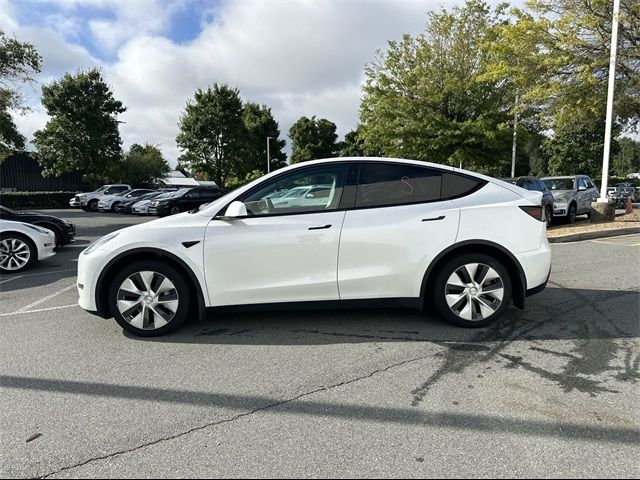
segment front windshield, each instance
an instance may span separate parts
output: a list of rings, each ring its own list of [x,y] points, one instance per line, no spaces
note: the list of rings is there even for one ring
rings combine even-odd
[[[103,186],[101,187],[95,191],[97,193],[102,192],[106,190],[107,190],[108,186]]]
[[[0,205],[0,211],[4,212],[2,213],[16,214],[16,212],[6,207]]]
[[[574,190],[574,182],[572,178],[555,178],[547,179],[543,180],[543,181],[549,190],[553,191],[570,190]]]

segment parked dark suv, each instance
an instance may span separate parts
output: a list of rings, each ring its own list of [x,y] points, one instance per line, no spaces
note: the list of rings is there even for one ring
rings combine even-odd
[[[503,180],[530,191],[538,191],[543,193],[542,203],[545,213],[547,224],[550,225],[553,217],[554,205],[554,199],[553,195],[542,180],[537,177],[529,176],[521,176],[523,177],[511,178],[505,178]]]
[[[181,189],[177,191],[171,196],[157,200],[152,200],[149,204],[149,214],[153,215],[157,215],[161,217],[191,210],[204,204],[212,202],[222,196],[227,192],[218,188],[211,188],[197,187],[195,188]]]

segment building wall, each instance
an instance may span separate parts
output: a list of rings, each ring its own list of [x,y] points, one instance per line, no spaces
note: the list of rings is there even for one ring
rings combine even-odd
[[[91,190],[91,185],[82,181],[83,172],[73,172],[62,175],[58,177],[44,177],[42,174],[42,169],[36,160],[31,157],[26,153],[18,153],[10,156],[0,163],[0,188],[4,190],[17,191],[87,191]]]

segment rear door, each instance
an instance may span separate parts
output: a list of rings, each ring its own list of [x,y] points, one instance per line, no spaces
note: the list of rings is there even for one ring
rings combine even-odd
[[[460,212],[450,197],[460,188],[469,190],[477,187],[477,181],[470,182],[464,177],[417,165],[401,163],[368,162],[360,164],[354,209],[347,211],[341,235],[338,265],[338,285],[341,299],[394,298],[419,297],[422,279],[428,266],[438,253],[456,241]]]

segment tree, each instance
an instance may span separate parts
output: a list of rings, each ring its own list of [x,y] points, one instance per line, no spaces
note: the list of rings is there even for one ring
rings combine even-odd
[[[137,186],[144,186],[149,187],[153,186],[170,171],[169,165],[163,157],[161,150],[155,145],[145,144],[144,146],[137,144],[133,144],[125,155],[122,167],[120,180],[125,183]]]
[[[561,116],[555,125],[555,129],[552,135],[542,142],[542,151],[548,163],[548,167],[550,175],[562,175],[585,174],[595,178],[601,175],[604,138],[604,110],[598,117],[583,115],[565,116]],[[612,144],[612,153],[617,152],[617,144],[614,140]]]
[[[87,179],[94,182],[106,180],[119,170],[122,154],[117,115],[127,111],[122,103],[114,98],[110,88],[104,80],[100,71],[95,68],[85,72],[81,71],[74,75],[67,73],[60,79],[42,87],[42,103],[50,117],[44,129],[34,132],[34,142],[38,151],[38,160],[43,168],[43,174],[56,176],[68,172],[80,170],[86,172]]]
[[[640,172],[640,142],[631,138],[626,137],[618,139],[619,151],[613,158],[612,163],[612,171],[619,177],[625,178],[630,173]]]
[[[512,9],[513,20],[495,26],[489,49],[491,53],[487,77],[513,84],[520,92],[521,103],[536,110],[543,128],[554,130],[565,122],[563,116],[581,115],[601,118],[604,114],[609,68],[612,14],[612,2],[608,0],[528,0],[524,8]],[[620,127],[632,128],[640,120],[640,3],[636,0],[621,0],[615,103],[614,110]]]
[[[503,174],[509,169],[512,132],[510,111],[515,94],[510,85],[500,80],[483,78],[487,57],[486,42],[494,26],[500,22],[504,7],[500,6],[494,11],[485,3],[479,0],[468,0],[464,6],[429,14],[425,33],[414,37],[406,34],[402,40],[389,42],[387,52],[378,52],[374,62],[366,67],[362,102],[360,111],[361,135],[365,149],[385,155],[404,157],[452,165],[459,165],[488,173]]]
[[[181,163],[188,166],[194,173],[202,173],[205,179],[212,179],[220,186],[225,185],[227,179],[234,175],[237,165],[246,149],[248,133],[243,121],[243,107],[238,90],[223,84],[215,84],[205,90],[199,89],[195,92],[194,100],[188,102],[179,122],[179,132],[176,138],[177,145],[185,152],[180,158]]]
[[[302,117],[293,124],[289,131],[289,136],[292,141],[292,150],[290,164],[317,159],[335,157],[338,152],[336,125],[332,122],[326,119],[317,119],[314,115],[312,118]]]
[[[42,59],[32,44],[9,38],[0,29],[0,161],[14,150],[24,150],[26,140],[23,135],[19,132],[11,115],[11,110],[29,110],[22,105],[23,99],[20,93],[20,84],[34,82],[33,75],[40,72]]]
[[[343,141],[338,143],[339,157],[358,157],[367,155],[367,153],[362,139],[361,138],[360,128],[355,129],[346,134]]]
[[[257,170],[263,173],[267,172],[266,162],[267,158],[267,137],[271,137],[269,154],[271,160],[270,169],[275,170],[286,165],[286,154],[282,151],[286,144],[285,140],[280,139],[280,132],[278,123],[274,118],[269,107],[250,102],[246,102],[243,107],[243,121],[248,133],[247,139],[246,152],[238,166],[236,174],[239,179],[243,179],[249,174]]]

